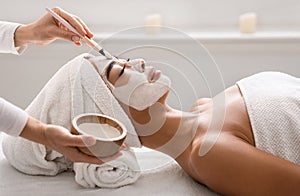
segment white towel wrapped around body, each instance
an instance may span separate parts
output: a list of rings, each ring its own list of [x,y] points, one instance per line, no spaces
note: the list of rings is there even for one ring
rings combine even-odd
[[[255,145],[257,148],[292,162],[296,164],[300,164],[300,103],[300,79],[284,73],[276,72],[263,72],[241,80],[237,83],[243,95],[249,116],[255,141]]]
[[[91,63],[89,62],[88,58],[94,58],[89,54],[82,54],[73,59],[61,68],[49,81],[29,106],[26,110],[28,114],[44,123],[60,125],[70,130],[71,124],[71,120],[77,115],[83,113],[102,113],[115,118],[122,122],[126,127],[129,134],[125,140],[126,146],[140,147],[140,142],[133,126],[129,118],[115,99],[110,92]],[[43,145],[38,144],[19,137],[17,138],[5,135],[2,145],[4,154],[9,162],[18,170],[24,173],[34,175],[55,175],[61,172],[72,168],[72,163],[66,159],[58,152],[48,149]],[[123,179],[125,182],[116,181],[122,186],[129,182],[131,183],[139,177],[139,172],[135,172],[131,173],[131,170],[138,171],[137,160],[130,150],[121,157],[117,159],[126,165],[127,161],[135,164],[129,164],[127,170],[130,174],[131,180]],[[75,169],[81,170],[85,167],[94,167],[100,170],[102,166],[85,164],[81,167],[76,163],[73,168],[77,176],[81,173]],[[111,170],[107,170],[107,162],[103,167],[103,173],[107,172],[111,174],[115,171],[115,176],[118,180],[118,169]],[[111,182],[106,186],[104,181],[101,183],[102,187],[112,187]],[[77,182],[83,186],[82,180]],[[133,173],[136,177],[131,177]],[[118,183],[113,186],[118,187]]]

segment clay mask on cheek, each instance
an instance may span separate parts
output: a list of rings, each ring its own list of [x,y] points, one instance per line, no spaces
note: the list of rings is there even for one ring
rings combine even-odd
[[[170,79],[163,75],[156,81],[152,83],[148,83],[147,73],[141,73],[129,70],[130,74],[130,78],[128,80],[127,84],[120,86],[117,85],[118,81],[116,82],[115,87],[112,92],[117,99],[125,104],[134,108],[140,111],[145,109],[152,105],[168,91],[170,86]]]

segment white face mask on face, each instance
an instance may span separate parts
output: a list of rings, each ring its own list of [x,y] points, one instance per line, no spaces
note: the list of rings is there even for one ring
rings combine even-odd
[[[134,108],[140,111],[145,109],[151,106],[158,101],[158,99],[162,97],[169,89],[171,84],[170,79],[166,76],[160,74],[160,71],[156,71],[153,67],[146,67],[144,71],[140,66],[134,65],[132,69],[127,69],[123,75],[116,81],[115,86],[112,90],[112,92],[117,99],[125,104]],[[124,80],[126,80],[126,84],[124,84]]]

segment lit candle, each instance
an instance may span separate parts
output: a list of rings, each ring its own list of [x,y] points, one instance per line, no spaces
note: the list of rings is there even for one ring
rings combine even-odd
[[[252,12],[248,12],[250,13],[247,13],[240,15],[239,20],[239,28],[241,33],[254,33],[256,30],[257,17],[256,13]]]
[[[161,32],[159,31],[162,23],[162,18],[160,14],[153,14],[146,16],[145,19],[146,32],[149,33],[153,34]]]

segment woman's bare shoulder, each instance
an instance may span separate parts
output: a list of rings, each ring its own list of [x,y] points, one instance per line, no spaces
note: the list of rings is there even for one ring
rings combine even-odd
[[[193,177],[200,182],[205,184],[209,187],[217,192],[227,195],[265,195],[270,194],[279,195],[300,194],[300,187],[297,185],[300,181],[300,166],[260,150],[241,139],[228,132],[224,132],[219,135],[217,140],[212,147],[207,153],[201,155],[201,147],[203,147],[204,141],[194,142],[189,161],[190,170],[194,173]],[[249,185],[251,185],[251,189],[249,189]]]

